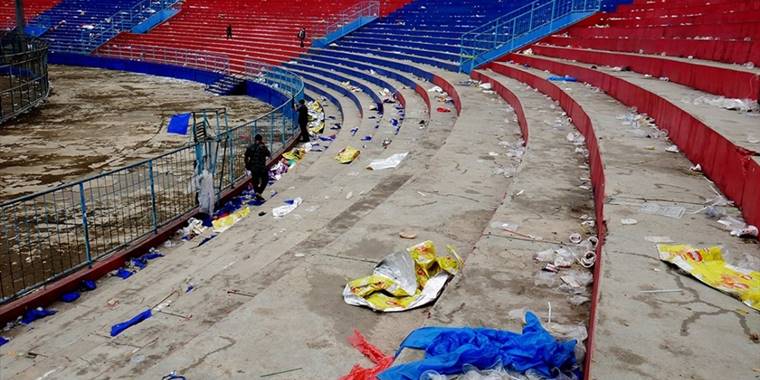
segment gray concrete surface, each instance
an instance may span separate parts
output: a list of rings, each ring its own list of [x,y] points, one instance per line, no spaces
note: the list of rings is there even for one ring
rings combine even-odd
[[[690,162],[680,154],[665,152],[669,144],[666,140],[643,137],[623,124],[619,117],[629,110],[605,94],[582,83],[559,83],[591,117],[598,138],[605,167],[607,199],[605,209],[609,232],[604,251],[596,336],[592,375],[594,379],[663,379],[667,378],[712,379],[716,378],[745,379],[758,378],[757,365],[760,346],[752,336],[760,331],[760,314],[740,302],[689,277],[660,261],[655,244],[645,239],[652,236],[668,236],[675,242],[701,247],[720,245],[725,249],[727,262],[741,266],[756,265],[760,250],[756,240],[743,240],[732,237],[715,222],[701,213],[692,213],[702,208],[705,201],[716,198],[710,183],[703,175],[689,171]],[[679,219],[639,213],[638,207],[646,201],[685,207],[687,213]],[[681,291],[669,293],[642,293],[643,290],[677,289]],[[551,73],[514,66],[547,78]],[[625,218],[635,218],[639,224],[625,226],[620,222]],[[725,207],[729,214],[738,215],[737,208]]]

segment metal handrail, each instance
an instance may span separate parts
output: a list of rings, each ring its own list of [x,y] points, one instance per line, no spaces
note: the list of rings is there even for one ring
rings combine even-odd
[[[377,17],[380,13],[380,4],[379,0],[370,0],[368,1],[360,2],[344,10],[337,14],[334,21],[315,32],[315,37],[323,37],[339,30],[347,24],[361,17]]]
[[[188,186],[204,167],[213,173],[217,196],[241,181],[246,175],[243,160],[243,153],[255,134],[264,134],[276,156],[298,132],[297,117],[290,103],[304,97],[304,82],[298,75],[281,68],[249,60],[247,66],[256,68],[256,72],[234,72],[229,69],[229,60],[219,55],[209,55],[202,59],[208,70],[227,75],[241,75],[256,81],[260,76],[276,78],[278,85],[276,90],[282,92],[284,101],[270,112],[232,128],[218,128],[211,141],[217,145],[225,144],[226,150],[211,149],[208,141],[191,143],[148,159],[37,193],[20,197],[0,204],[0,258],[0,304],[14,299],[81,268],[92,265],[94,261],[149,235],[158,233],[159,228],[175,222],[198,206],[194,188]],[[161,53],[158,48],[152,48],[135,49],[130,53],[112,51],[110,57],[153,62],[180,67],[192,67],[206,53],[169,49]],[[217,174],[217,160],[223,164]]]
[[[468,63],[475,60],[482,54],[495,49],[514,44],[517,39],[548,25],[552,25],[557,20],[574,13],[594,12],[601,10],[601,0],[556,0],[542,1],[538,0],[525,5],[489,22],[479,26],[463,34],[460,39],[460,66],[464,67]]]
[[[182,0],[143,0],[127,10],[119,10],[99,24],[100,28],[96,27],[99,31],[95,33],[85,29],[81,30],[80,46],[81,52],[88,53],[96,49],[121,32],[128,31],[140,23],[148,19],[154,13],[146,13],[150,10],[158,11],[171,8],[177,5]]]

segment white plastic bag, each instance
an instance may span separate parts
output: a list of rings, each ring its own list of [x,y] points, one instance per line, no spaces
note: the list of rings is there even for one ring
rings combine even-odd
[[[215,192],[213,182],[213,175],[205,169],[200,176],[199,181],[199,193],[198,197],[199,203],[199,212],[209,214],[207,215],[212,215],[214,211],[215,197]]]

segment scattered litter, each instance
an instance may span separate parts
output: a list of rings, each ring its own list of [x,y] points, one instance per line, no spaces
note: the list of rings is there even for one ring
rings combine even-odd
[[[341,151],[334,157],[338,162],[342,164],[349,164],[355,160],[360,154],[360,151],[350,146],[348,146]]]
[[[364,142],[370,141],[372,140],[372,136],[371,135],[367,135],[363,137],[362,136],[361,141],[366,141]]]
[[[123,279],[126,279],[132,276],[134,273],[124,268],[120,268],[115,272],[115,276],[119,277]]]
[[[760,272],[753,271],[728,264],[722,258],[721,247],[716,246],[707,248],[696,249],[688,245],[671,245],[659,244],[657,248],[661,260],[672,264],[709,286],[738,298],[748,306],[760,312]]]
[[[27,325],[31,323],[36,320],[44,318],[48,316],[56,314],[56,310],[49,309],[45,309],[41,307],[37,307],[39,308],[30,309],[25,312],[21,318],[20,323]]]
[[[437,86],[435,86],[428,90],[428,92],[444,93],[444,91],[441,87]]]
[[[212,215],[214,211],[215,195],[213,176],[208,170],[203,170],[202,174],[195,179],[199,192],[198,196],[199,208],[199,212]]]
[[[625,218],[627,219],[621,219],[621,224],[626,225],[633,225],[638,224],[638,221],[635,219],[629,218]]]
[[[651,202],[647,202],[642,204],[639,210],[640,213],[656,215],[668,217],[676,219],[682,218],[685,213],[685,208],[680,206],[670,206],[662,205],[655,203]]]
[[[177,375],[176,371],[173,371],[160,379],[162,380],[186,380],[186,377],[179,375]]]
[[[572,271],[563,272],[567,273],[559,277],[562,281],[573,288],[578,288],[585,287],[589,285],[593,282],[593,276],[590,272],[586,271],[582,271],[570,270]]]
[[[0,336],[0,346],[2,346],[9,342],[10,340],[4,337]]]
[[[294,199],[285,201],[286,204],[282,206],[273,209],[272,212],[274,218],[280,218],[288,214],[294,210],[304,201],[299,197]]]
[[[446,107],[438,107],[436,110],[441,113],[448,113],[452,110]]]
[[[648,290],[640,291],[640,293],[651,293],[649,294],[658,293],[673,293],[682,292],[685,290],[681,289],[659,289],[657,290]]]
[[[648,236],[644,238],[645,240],[654,243],[672,243],[674,242],[670,237],[666,236]]]
[[[578,233],[574,233],[569,236],[569,241],[575,244],[578,244],[583,240],[581,235]]]
[[[151,309],[148,309],[138,314],[131,319],[124,322],[113,325],[110,333],[111,337],[115,337],[125,330],[151,317],[152,315]]]
[[[491,222],[490,227],[495,229],[499,229],[510,232],[515,232],[518,230],[519,226],[518,224],[509,223],[497,222]]]
[[[75,291],[75,292],[64,293],[61,297],[61,301],[63,302],[70,303],[75,301],[80,298],[80,293]]]
[[[349,192],[348,194],[347,192],[346,199],[347,200],[348,200],[352,198],[353,194],[353,192]]]
[[[348,342],[376,365],[372,368],[364,368],[357,364],[353,366],[350,372],[346,375],[341,377],[340,380],[366,380],[375,379],[378,374],[391,366],[394,359],[392,356],[386,355],[376,347],[368,342],[364,336],[357,330],[354,330],[354,334],[348,338]]]
[[[722,97],[715,97],[701,96],[693,100],[693,105],[708,105],[734,111],[745,112],[755,112],[759,111],[757,103],[750,99],[735,99]]]
[[[217,219],[212,222],[213,228],[216,233],[221,233],[227,230],[234,225],[249,215],[251,210],[250,207],[246,206],[226,216]]]
[[[410,232],[407,231],[403,231],[399,233],[399,236],[404,239],[415,239],[417,236],[417,234]]]
[[[694,172],[702,172],[702,168],[700,164],[696,164],[696,165],[690,167],[690,170]]]
[[[300,367],[296,368],[294,368],[286,370],[270,373],[264,374],[265,375],[260,375],[260,378],[264,378],[282,374],[298,371],[303,369]]]
[[[380,159],[371,161],[371,162],[367,168],[370,170],[380,170],[392,168],[396,168],[403,160],[408,154],[408,152],[403,153],[398,153],[391,156],[385,159]]]
[[[443,375],[461,374],[466,364],[476,368],[493,368],[498,365],[518,369],[522,372],[534,370],[545,378],[556,378],[558,371],[567,376],[572,376],[577,364],[575,353],[576,340],[560,342],[542,327],[539,318],[531,312],[526,312],[522,334],[500,330],[481,328],[424,327],[415,330],[405,338],[399,347],[425,351],[425,359],[395,366],[378,375],[379,380],[404,379],[420,379],[424,371],[434,371]]]
[[[480,88],[484,90],[491,90],[493,86],[492,85],[491,83],[483,83],[479,85]]]
[[[188,221],[188,225],[180,230],[181,235],[183,240],[191,240],[196,236],[202,234],[205,230],[205,228],[202,221],[191,217]]]
[[[677,146],[676,145],[672,145],[665,149],[668,152],[675,153],[679,153],[679,150]]]
[[[389,255],[376,265],[372,275],[350,281],[343,290],[344,301],[350,305],[365,306],[377,311],[389,312],[404,311],[427,304],[436,299],[450,277],[457,274],[462,265],[462,261],[452,246],[446,246],[451,256],[438,256],[433,241],[426,241],[409,248],[405,251],[397,252]]]
[[[570,82],[578,82],[577,78],[573,77],[569,75],[564,75],[566,76],[550,76],[546,79],[550,81]]]
[[[731,236],[739,237],[744,238],[754,237],[758,237],[758,230],[757,226],[749,225],[744,228],[733,230],[730,232]]]

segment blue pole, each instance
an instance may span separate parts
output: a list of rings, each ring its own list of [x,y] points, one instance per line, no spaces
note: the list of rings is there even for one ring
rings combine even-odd
[[[154,233],[158,233],[158,224],[157,205],[154,176],[153,164],[152,160],[148,161],[149,168],[150,190],[151,194],[152,210],[152,220]]]
[[[85,250],[88,267],[92,267],[91,247],[90,245],[89,232],[86,203],[85,200],[84,185],[81,181],[79,184],[80,199],[80,203],[82,212],[82,221],[84,234]]]

